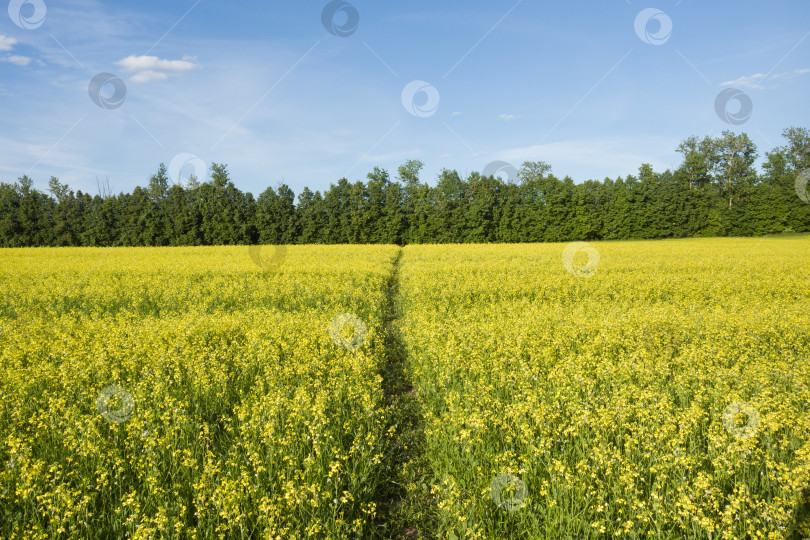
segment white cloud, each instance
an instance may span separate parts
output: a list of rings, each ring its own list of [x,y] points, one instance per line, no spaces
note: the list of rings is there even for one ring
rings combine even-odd
[[[510,121],[519,118],[519,116],[510,114],[501,114],[497,117],[505,121]]]
[[[20,66],[27,66],[31,62],[31,58],[23,56],[15,55],[11,55],[3,59],[4,61]]]
[[[164,80],[168,78],[168,74],[164,72],[152,70],[143,70],[145,71],[140,71],[131,77],[132,82],[140,83],[144,83],[149,82],[155,80]]]
[[[787,72],[774,75],[769,78],[774,79],[782,79],[791,80],[796,78],[806,73],[810,73],[810,69],[796,69],[792,72]]]
[[[767,76],[764,74],[758,73],[751,76],[742,76],[735,80],[723,82],[721,86],[744,87],[755,89],[765,88],[759,84]]]
[[[171,75],[179,74],[193,69],[198,66],[193,62],[194,58],[190,57],[185,57],[181,60],[169,60],[161,59],[155,56],[129,56],[114,63],[127,72],[135,72],[131,79],[135,83],[144,83],[156,80],[165,80]]]
[[[13,47],[18,41],[14,38],[10,37],[0,34],[0,51],[11,51]]]
[[[810,72],[810,69],[796,69],[791,72],[786,72],[770,75],[759,73],[749,76],[742,76],[735,80],[723,82],[720,86],[743,87],[754,89],[764,89],[763,84],[767,81],[772,81],[780,79],[786,80],[790,80]]]
[[[451,154],[444,153],[437,156],[438,159],[447,159],[452,157]]]
[[[17,55],[7,55],[9,56],[0,57],[0,62],[5,62],[21,66],[27,66],[33,60],[29,57]],[[18,42],[17,39],[0,34],[0,51],[11,51]]]
[[[458,116],[462,114],[461,112],[455,111],[457,112],[453,112],[452,111],[451,116]]]
[[[155,70],[179,72],[186,71],[195,68],[195,63],[188,61],[192,59],[185,56],[183,60],[162,60],[155,56],[130,56],[114,63],[120,66],[126,71],[136,71]]]

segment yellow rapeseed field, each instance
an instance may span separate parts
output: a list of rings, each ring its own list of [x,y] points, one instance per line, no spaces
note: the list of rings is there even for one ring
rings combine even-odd
[[[374,494],[380,479],[380,460],[386,428],[378,368],[379,307],[395,246],[327,248],[290,246],[282,256],[250,252],[247,247],[191,248],[47,249],[3,250],[0,271],[0,464],[0,538],[278,538],[367,536],[375,514]],[[338,341],[329,333],[335,318],[353,316],[364,332],[353,332],[351,324],[336,328]]]
[[[414,246],[406,248],[401,279],[402,327],[416,391],[425,412],[426,457],[429,464],[440,538],[802,538],[810,536],[810,370],[810,244],[807,237],[699,240],[491,246]]]
[[[807,236],[765,238],[515,245],[352,246],[6,249],[0,256],[0,538],[416,538],[734,538],[810,538],[810,244]],[[418,420],[392,408],[409,402],[390,394],[399,391],[417,404]],[[395,493],[390,484],[401,484],[407,504],[380,498]]]

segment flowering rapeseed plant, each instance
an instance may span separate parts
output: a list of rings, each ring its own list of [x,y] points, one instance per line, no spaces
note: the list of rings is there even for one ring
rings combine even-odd
[[[4,249],[0,279],[0,538],[283,538],[368,536],[376,514],[374,496],[382,477],[381,450],[386,444],[386,416],[379,379],[379,308],[396,246],[339,247],[290,247],[270,265],[255,265],[255,254],[246,247],[75,249]],[[331,320],[346,312],[369,328],[365,341],[346,349],[335,344],[328,330]]]
[[[769,238],[590,243],[588,257],[574,258],[567,244],[511,245],[407,246],[403,260],[401,294],[403,339],[407,347],[416,395],[423,404],[427,455],[441,537],[476,538],[581,538],[596,537],[777,538],[810,536],[810,328],[807,323],[810,291],[806,285],[810,255],[806,238]],[[505,478],[526,486],[512,506],[500,491]]]

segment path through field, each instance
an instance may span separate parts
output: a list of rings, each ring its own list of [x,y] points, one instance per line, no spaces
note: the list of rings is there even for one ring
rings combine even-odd
[[[1,538],[635,538],[801,538],[810,536],[810,290],[806,285],[810,238],[801,235],[763,238],[556,244],[393,246],[332,246],[69,249],[11,249],[0,252],[0,534]]]

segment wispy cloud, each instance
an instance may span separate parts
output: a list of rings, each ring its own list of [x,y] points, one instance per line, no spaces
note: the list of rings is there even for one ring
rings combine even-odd
[[[712,134],[718,123],[701,92],[691,92],[701,79],[648,77],[646,63],[624,63],[610,77],[611,85],[598,86],[570,116],[567,111],[614,61],[609,50],[624,50],[627,32],[606,32],[603,17],[579,18],[575,3],[521,3],[522,18],[508,17],[499,28],[506,48],[480,47],[440,85],[446,122],[468,143],[462,143],[446,129],[430,127],[441,118],[421,121],[406,116],[399,97],[407,78],[394,79],[356,38],[326,42],[299,64],[302,55],[325,34],[317,10],[296,1],[279,10],[278,3],[249,0],[244,7],[252,22],[227,2],[202,2],[181,20],[194,2],[74,0],[49,3],[46,25],[35,32],[0,23],[0,96],[3,102],[3,132],[0,138],[0,179],[20,176],[38,163],[29,175],[44,189],[51,174],[84,191],[96,189],[95,176],[110,176],[115,189],[130,190],[178,153],[192,152],[207,162],[226,163],[239,187],[257,193],[282,178],[299,193],[302,188],[324,189],[363,157],[351,174],[360,179],[375,165],[394,171],[407,158],[424,160],[423,179],[435,179],[445,167],[471,172],[498,158],[518,166],[527,159],[543,159],[554,165],[555,173],[570,174],[578,180],[633,174],[645,160],[661,171],[682,158],[673,150],[685,136]],[[361,26],[368,45],[398,73],[444,73],[504,12],[484,1],[462,6],[428,5],[407,13],[388,2]],[[782,57],[805,32],[799,17],[787,21],[763,3],[750,10],[736,33],[707,33],[704,49],[736,52],[721,62],[726,81],[744,75],[739,89],[749,92],[750,85],[785,89],[778,102],[769,103],[769,115],[757,116],[757,130],[774,140],[801,108],[804,87],[810,79],[801,69],[800,48],[766,78],[771,60],[753,72],[750,61],[764,47],[746,37],[764,25],[780,29],[772,60]],[[122,108],[113,113],[95,108],[85,90],[91,76],[106,70],[126,78],[129,94]],[[523,70],[536,46],[553,47],[562,39],[567,44],[539,70]],[[707,4],[706,10],[682,12],[681,26],[715,15],[722,21],[722,7]],[[539,34],[529,28],[533,15],[573,26]],[[525,148],[564,117],[549,144]],[[466,20],[476,21],[433,32],[435,21]],[[625,24],[626,14],[605,8],[610,23]],[[706,70],[710,60],[693,51],[688,56]],[[572,37],[598,36],[605,55],[594,54],[595,40]],[[374,145],[399,118],[403,123],[378,145]],[[406,42],[415,48],[403,57],[397,44]],[[436,39],[409,41],[419,31]],[[759,146],[770,146],[759,133],[751,133]],[[567,80],[569,85],[547,85],[549,79]],[[229,136],[212,151],[212,145],[231,129]],[[447,45],[450,57],[434,53]],[[673,66],[690,69],[676,57]],[[256,104],[273,87],[271,98]],[[70,131],[86,111],[87,117]]]
[[[790,72],[785,72],[768,76],[768,75],[760,73],[748,76],[742,76],[735,80],[723,82],[720,86],[743,87],[753,89],[765,89],[764,83],[767,81],[784,80],[791,80],[810,72],[810,69],[796,69]]]
[[[21,66],[26,66],[31,62],[31,58],[25,56],[15,55],[10,55],[6,56],[0,56],[0,62],[5,62]],[[0,34],[0,51],[5,52],[13,51],[14,46],[19,42],[14,38]]]
[[[13,47],[18,41],[14,38],[10,37],[0,34],[0,51],[12,51]]]
[[[771,76],[771,79],[785,79],[783,78],[791,79],[795,78],[804,74],[810,73],[810,69],[796,69],[791,72],[787,72],[774,75]]]
[[[766,76],[765,74],[759,73],[749,76],[742,76],[735,80],[723,82],[721,86],[743,87],[755,89],[763,89],[764,87],[759,84]]]
[[[185,57],[181,60],[165,60],[155,56],[129,56],[114,63],[119,66],[126,72],[134,72],[134,75],[130,78],[132,82],[140,83],[144,83],[156,80],[165,80],[171,75],[175,75],[192,70],[198,65],[193,62],[196,58],[189,57]]]
[[[7,57],[1,58],[0,57],[0,61],[4,61],[10,63],[20,66],[26,66],[30,63],[32,59],[28,57],[16,55],[11,55]]]

